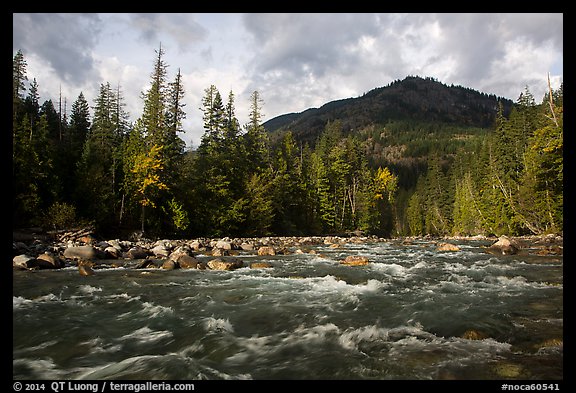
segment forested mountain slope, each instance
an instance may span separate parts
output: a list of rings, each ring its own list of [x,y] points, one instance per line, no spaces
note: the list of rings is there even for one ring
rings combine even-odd
[[[461,86],[448,86],[432,78],[423,78],[415,76],[409,76],[402,80],[395,81],[384,87],[376,88],[357,98],[349,98],[330,102],[319,108],[312,108],[299,113],[282,115],[269,120],[262,125],[269,132],[291,130],[296,139],[312,142],[317,138],[329,121],[341,120],[343,132],[361,129],[372,124],[385,124],[391,121],[407,121],[423,123],[439,123],[469,127],[487,128],[493,126],[499,102],[503,104],[504,116],[508,115],[513,104],[511,100],[480,92]]]

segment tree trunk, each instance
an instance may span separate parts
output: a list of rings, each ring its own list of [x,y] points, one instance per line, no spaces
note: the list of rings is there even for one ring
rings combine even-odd
[[[142,205],[141,223],[141,230],[143,236],[145,229],[145,207],[146,206]]]

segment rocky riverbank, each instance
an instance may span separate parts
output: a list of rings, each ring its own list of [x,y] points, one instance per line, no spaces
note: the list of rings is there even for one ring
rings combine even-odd
[[[245,266],[243,261],[236,256],[240,254],[275,255],[315,252],[311,247],[321,245],[337,248],[349,244],[364,244],[388,241],[400,244],[409,244],[425,241],[435,245],[439,251],[454,252],[459,250],[458,246],[452,243],[463,240],[476,240],[485,243],[486,252],[506,255],[520,253],[530,253],[540,255],[563,255],[563,237],[554,235],[508,238],[504,236],[497,238],[478,236],[470,238],[457,237],[438,239],[427,237],[417,237],[386,239],[373,236],[316,236],[294,237],[226,238],[205,238],[172,240],[168,239],[156,240],[145,239],[133,240],[112,239],[108,240],[98,240],[87,228],[56,234],[43,233],[38,231],[13,232],[13,268],[22,270],[57,269],[72,266],[78,266],[80,275],[94,275],[94,269],[102,267],[160,268],[165,269],[198,269],[231,270]],[[248,267],[255,268],[268,268],[270,264],[262,262],[252,262]],[[363,264],[369,262],[361,258]],[[350,260],[341,262],[351,264]]]

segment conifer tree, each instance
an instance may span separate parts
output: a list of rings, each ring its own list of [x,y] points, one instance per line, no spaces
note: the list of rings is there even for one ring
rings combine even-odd
[[[60,199],[69,203],[75,203],[74,196],[78,187],[77,184],[78,179],[76,169],[82,156],[82,152],[91,127],[89,105],[82,92],[81,92],[72,105],[72,109],[69,123],[64,128],[63,140],[59,142],[58,157],[58,170],[62,188],[60,192]]]
[[[261,171],[270,166],[269,147],[269,141],[268,136],[262,124],[262,119],[264,116],[262,112],[263,101],[257,89],[250,94],[250,106],[249,121],[245,126],[246,133],[244,137],[246,141],[246,150],[249,152],[248,156],[249,166],[252,170]]]
[[[115,203],[113,153],[117,143],[115,136],[115,126],[113,122],[113,92],[109,83],[101,83],[99,94],[95,99],[94,113],[91,127],[84,146],[78,168],[77,176],[79,180],[77,195],[79,203],[78,209],[81,215],[95,217],[98,226],[110,224],[114,219],[113,213]]]
[[[151,75],[150,87],[147,91],[142,93],[142,98],[144,102],[144,106],[142,114],[142,123],[145,133],[146,143],[149,148],[154,145],[162,146],[161,159],[163,160],[166,154],[164,150],[168,147],[167,134],[168,127],[166,116],[167,87],[166,83],[167,75],[167,66],[163,58],[164,52],[160,44],[159,50],[154,51],[157,55],[154,64],[154,69]],[[177,115],[172,121],[172,127],[177,126]]]
[[[26,71],[27,63],[21,50],[18,50],[13,59],[13,122],[19,121],[18,112],[23,100],[23,94],[26,89],[25,81],[29,80],[28,79]]]
[[[183,109],[185,105],[184,100],[185,93],[180,69],[179,68],[174,81],[169,84],[168,96],[166,114],[166,137],[167,173],[174,172],[177,159],[183,152],[185,143],[179,138],[178,134],[183,133],[182,122],[186,117],[186,113]]]

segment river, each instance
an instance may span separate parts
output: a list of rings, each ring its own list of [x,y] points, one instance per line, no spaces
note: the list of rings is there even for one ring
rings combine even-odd
[[[417,241],[407,244],[395,241],[365,244],[347,244],[335,249],[328,246],[309,247],[317,253],[265,256],[242,252],[238,257],[246,262],[268,261],[272,268],[252,269],[245,267],[232,271],[111,268],[97,269],[94,276],[80,276],[76,268],[13,272],[13,379],[134,379],[151,380],[248,379],[384,379],[389,380],[468,379],[502,379],[563,380],[563,257],[523,254],[498,256],[486,253],[482,241],[458,240],[459,252],[438,252],[434,242]],[[339,263],[348,255],[366,255],[371,262],[364,266],[346,266]]]

